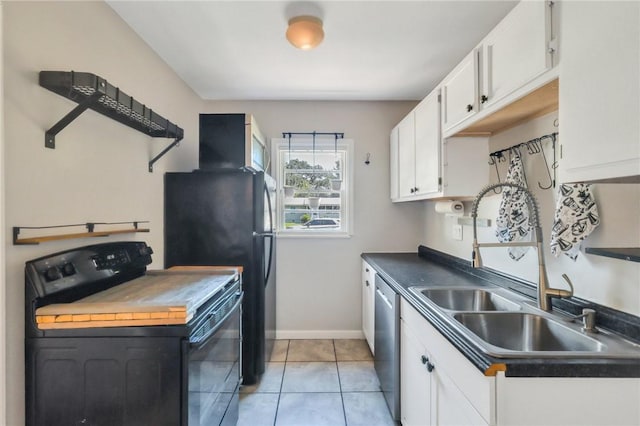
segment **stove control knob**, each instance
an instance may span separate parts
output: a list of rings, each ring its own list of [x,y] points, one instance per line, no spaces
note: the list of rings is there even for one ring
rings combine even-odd
[[[144,246],[139,249],[139,253],[141,256],[145,256],[153,254],[153,251],[151,247],[149,246]]]
[[[76,270],[73,264],[71,263],[67,263],[62,266],[62,273],[64,276],[68,276],[72,275],[76,273]]]
[[[62,278],[62,274],[59,268],[55,266],[52,266],[47,269],[44,274],[47,281],[54,281],[58,279]]]

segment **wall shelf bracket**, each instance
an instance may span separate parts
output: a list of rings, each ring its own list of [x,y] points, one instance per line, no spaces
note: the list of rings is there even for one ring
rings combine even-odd
[[[162,157],[170,150],[175,147],[179,145],[179,144],[182,139],[182,137],[178,138],[177,138],[169,145],[157,155],[152,159],[149,162],[148,166],[148,170],[151,174],[153,171],[153,164]]]
[[[99,92],[95,92],[85,100],[81,102],[71,111],[45,132],[45,147],[55,149],[55,136],[86,110],[96,103],[103,94]]]

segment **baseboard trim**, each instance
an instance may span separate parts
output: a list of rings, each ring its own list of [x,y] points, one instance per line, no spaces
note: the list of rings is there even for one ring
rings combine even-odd
[[[276,333],[276,339],[353,339],[365,339],[362,330],[278,330]]]

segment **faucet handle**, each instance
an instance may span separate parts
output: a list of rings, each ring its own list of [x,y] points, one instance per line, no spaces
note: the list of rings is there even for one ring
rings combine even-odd
[[[562,278],[567,282],[570,288],[571,295],[573,295],[574,291],[574,289],[573,285],[571,281],[567,275],[568,274],[562,274]]]
[[[562,276],[565,280],[569,284],[570,290],[561,289],[553,288],[546,288],[545,292],[544,292],[546,296],[550,297],[563,298],[568,298],[573,296],[574,289],[571,281],[566,274],[562,274]]]

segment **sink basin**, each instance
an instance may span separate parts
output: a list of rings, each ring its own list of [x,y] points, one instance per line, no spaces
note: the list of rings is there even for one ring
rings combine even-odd
[[[517,311],[521,309],[519,304],[513,302],[497,294],[490,291],[478,289],[449,289],[434,288],[430,289],[416,289],[414,292],[425,297],[443,309],[458,311]]]
[[[456,313],[453,318],[483,341],[496,347],[512,351],[527,352],[600,352],[605,350],[605,346],[601,343],[568,327],[556,321],[534,314],[515,312],[505,312],[501,313]]]

